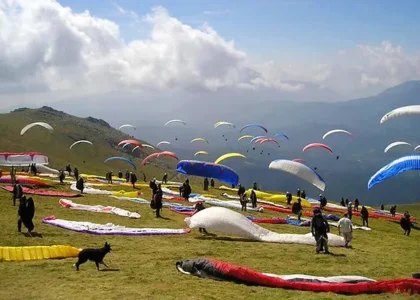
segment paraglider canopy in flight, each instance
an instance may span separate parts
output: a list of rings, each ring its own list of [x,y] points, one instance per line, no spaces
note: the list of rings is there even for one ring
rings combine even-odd
[[[391,111],[387,113],[381,118],[380,123],[381,124],[382,124],[388,121],[388,120],[402,116],[416,115],[420,115],[420,105],[412,105],[408,106],[400,107]]]
[[[82,143],[84,143],[88,144],[93,145],[93,143],[87,140],[80,140],[75,142],[69,147],[70,151],[75,145]]]
[[[222,161],[229,158],[236,157],[241,157],[245,159],[246,159],[246,156],[242,155],[244,154],[236,153],[227,153],[223,155],[222,155],[218,158],[215,160],[214,164],[218,164]]]
[[[176,171],[183,174],[188,175],[204,177],[213,178],[228,184],[237,185],[239,181],[239,177],[237,173],[232,169],[226,166],[222,165],[205,162],[192,160],[182,160],[178,162]]]
[[[403,145],[405,145],[413,147],[411,143],[400,141],[396,141],[398,142],[394,142],[390,144],[384,149],[384,153],[386,153],[391,149],[396,146]]]
[[[289,140],[288,136],[283,133],[278,133],[274,135],[274,138],[279,137],[281,136],[287,138],[285,139]]]
[[[241,132],[246,129],[250,127],[256,127],[260,128],[266,132],[267,134],[268,130],[266,128],[259,124],[248,124],[244,126],[240,129],[240,133]]]
[[[36,122],[29,124],[22,128],[20,135],[24,135],[28,130],[36,126],[39,126],[44,128],[51,132],[53,132],[53,127],[47,123],[43,122]]]
[[[172,144],[168,141],[162,141],[160,142],[155,146],[158,147],[163,144],[167,144],[170,145]]]
[[[178,160],[176,154],[168,151],[164,151],[162,152],[158,152],[151,154],[142,160],[141,164],[143,167],[149,159],[150,160],[152,158],[162,156],[168,156],[174,158]]]
[[[320,143],[311,143],[304,147],[302,151],[304,152],[310,149],[315,148],[322,148],[328,150],[332,155],[333,153],[332,149],[328,146],[324,144]]]
[[[208,144],[209,143],[206,139],[202,138],[194,138],[194,139],[189,142],[191,143],[201,141],[207,143]]]
[[[238,141],[241,141],[243,139],[250,138],[251,139],[255,137],[251,135],[242,135],[244,136],[240,136],[238,139]]]
[[[136,129],[136,127],[130,124],[125,124],[123,125],[122,125],[118,128],[121,130],[123,128],[130,127],[134,129],[135,131]]]
[[[214,128],[216,128],[223,125],[230,126],[234,128],[235,128],[235,125],[229,122],[221,121],[219,122],[218,122],[214,124]]]
[[[139,142],[135,140],[125,140],[121,141],[118,145],[120,147],[122,145],[129,144],[140,147],[141,148],[143,148],[142,144]]]
[[[164,126],[166,126],[172,123],[180,123],[184,125],[185,125],[187,124],[183,121],[178,119],[173,119],[175,120],[171,120],[165,123]]]
[[[322,191],[324,191],[326,186],[325,182],[317,172],[303,164],[299,162],[288,160],[279,159],[272,161],[269,165],[269,169],[283,171],[294,175],[301,178],[310,183]]]
[[[111,158],[107,158],[104,162],[106,163],[111,161],[118,160],[123,161],[129,164],[130,165],[136,170],[136,167],[134,163],[130,160],[126,158],[122,157],[109,157]]]
[[[194,156],[201,155],[208,155],[210,154],[206,151],[197,151],[194,155]]]
[[[333,129],[335,130],[328,131],[328,132],[324,134],[322,138],[324,139],[328,136],[332,134],[339,133],[344,133],[350,136],[352,136],[352,134],[348,131],[341,129]]]
[[[374,186],[380,183],[389,178],[397,175],[404,172],[414,170],[420,170],[420,155],[408,155],[410,156],[405,156],[395,160],[383,167],[379,170],[372,176],[368,182],[368,191]]]

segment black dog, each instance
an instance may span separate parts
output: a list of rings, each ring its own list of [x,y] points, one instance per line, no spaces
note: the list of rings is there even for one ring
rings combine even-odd
[[[107,241],[104,246],[105,247],[103,247],[99,249],[83,249],[78,255],[78,260],[75,264],[76,270],[79,271],[79,266],[89,260],[94,261],[96,265],[98,272],[99,270],[99,264],[103,264],[105,267],[109,268],[104,262],[103,260],[105,256],[108,252],[111,252],[111,246]]]

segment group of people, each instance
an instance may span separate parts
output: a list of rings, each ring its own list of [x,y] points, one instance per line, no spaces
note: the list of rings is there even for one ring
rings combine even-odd
[[[240,183],[238,186],[237,196],[238,194],[241,206],[241,211],[247,211],[247,206],[249,199],[251,202],[252,208],[256,208],[257,206],[257,196],[255,190],[255,186],[253,186],[248,200],[245,188]]]
[[[125,178],[126,182],[127,183],[131,183],[133,187],[134,189],[135,187],[136,182],[137,184],[138,179],[136,174],[127,170],[126,170],[124,178]],[[112,183],[113,172],[111,171],[107,173],[107,178],[108,183]],[[122,179],[123,178],[123,174],[122,171],[119,171],[118,174],[118,178]]]

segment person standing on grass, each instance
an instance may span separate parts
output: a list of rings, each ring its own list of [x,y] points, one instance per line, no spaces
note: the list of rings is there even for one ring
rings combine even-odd
[[[363,223],[363,226],[369,227],[368,222],[369,213],[365,206],[362,206],[362,208],[360,212]]]
[[[288,191],[287,190],[286,196],[287,206],[290,206],[292,199],[292,194]]]
[[[130,175],[131,182],[134,189],[135,187],[135,185],[137,181],[137,177],[136,174],[132,173]]]
[[[74,170],[74,176],[76,180],[77,181],[79,177],[79,171],[77,167],[75,167]]]
[[[354,211],[358,211],[359,203],[360,205],[358,198],[356,198],[354,202]]]
[[[299,223],[301,220],[301,218],[303,209],[301,203],[301,198],[298,198],[298,201],[293,203],[292,208],[292,213],[297,215]]]
[[[154,178],[150,181],[149,186],[151,188],[152,192],[152,198],[153,200],[156,193],[158,187],[157,187],[156,183],[156,179]]]
[[[161,186],[160,182],[157,186],[157,189],[155,194],[154,195],[154,200],[156,211],[156,217],[159,218],[161,217],[160,212],[163,206],[162,204],[163,194],[161,187]]]
[[[81,191],[81,194],[83,194],[84,186],[84,180],[82,176],[79,176],[79,178],[76,183],[76,188]]]
[[[209,181],[207,177],[204,179],[203,185],[203,189],[204,191],[208,191],[209,185]]]
[[[351,220],[352,218],[352,202],[349,202],[347,208],[347,214],[349,219]]]
[[[210,185],[213,189],[215,186],[215,182],[213,178],[212,177],[210,181]]]
[[[401,228],[404,230],[404,235],[405,235],[409,236],[411,231],[412,224],[410,219],[410,215],[407,211],[405,214],[404,212],[404,216],[405,217],[401,218],[400,223]]]
[[[17,205],[16,204],[16,199],[18,199],[20,201],[23,196],[23,189],[18,180],[16,180],[14,185],[13,192],[12,201],[13,199],[13,206]]]
[[[353,232],[352,224],[351,220],[348,218],[348,214],[346,213],[343,218],[341,218],[338,222],[338,231],[340,236],[342,232],[345,242],[345,247],[348,248],[350,241],[351,243],[352,237],[352,230]]]
[[[18,210],[18,223],[17,221],[18,232],[21,232],[21,229],[23,221],[25,218],[25,213],[27,202],[27,200],[25,196],[22,196],[20,200]]]
[[[313,217],[311,221],[311,232],[314,237],[316,241],[316,251],[317,255],[320,251],[324,251],[327,254],[329,254],[328,247],[328,236],[327,234],[330,230],[329,224],[322,214],[321,210],[319,208],[315,208],[313,212]]]
[[[182,195],[185,201],[187,202],[189,201],[189,197],[192,191],[191,186],[189,184],[189,179],[186,179],[186,180],[183,187]]]
[[[162,181],[163,184],[167,184],[167,180],[168,176],[167,173],[164,173]]]
[[[250,195],[251,205],[252,203],[252,208],[257,208],[257,197],[255,191],[255,189],[253,188]]]

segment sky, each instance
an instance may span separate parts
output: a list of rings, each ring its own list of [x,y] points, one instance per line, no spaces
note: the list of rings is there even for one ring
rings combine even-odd
[[[104,101],[110,93],[119,95],[118,104],[127,103],[143,105],[155,99],[171,105],[181,105],[185,99],[199,98],[204,93],[207,98],[237,97],[251,90],[255,95],[255,101],[339,101],[373,95],[408,80],[420,79],[420,2],[411,0],[399,1],[383,0],[379,1],[275,0],[254,1],[244,0],[221,1],[165,0],[160,1],[142,0],[91,1],[71,0],[0,0],[0,110],[23,106],[36,106],[66,101]]]

